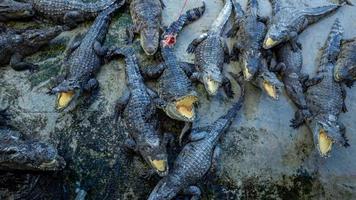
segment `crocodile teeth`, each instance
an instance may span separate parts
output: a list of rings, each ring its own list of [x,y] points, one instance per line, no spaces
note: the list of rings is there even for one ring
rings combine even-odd
[[[67,107],[68,105],[71,101],[74,95],[74,92],[72,91],[68,91],[70,92],[65,92],[59,93],[57,99],[58,99],[58,103],[57,108],[60,109]]]

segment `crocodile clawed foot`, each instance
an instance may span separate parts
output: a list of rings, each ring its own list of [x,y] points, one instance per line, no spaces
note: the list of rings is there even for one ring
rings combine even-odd
[[[295,117],[291,120],[290,121],[290,127],[294,128],[295,129],[296,129],[303,125],[306,119],[311,115],[309,111],[305,109],[306,110],[299,110],[295,113]]]
[[[197,47],[193,44],[189,44],[189,45],[186,51],[188,52],[186,53],[194,53],[196,48]]]
[[[32,74],[38,71],[39,70],[39,66],[34,64],[31,64],[28,69],[30,70],[28,71]]]

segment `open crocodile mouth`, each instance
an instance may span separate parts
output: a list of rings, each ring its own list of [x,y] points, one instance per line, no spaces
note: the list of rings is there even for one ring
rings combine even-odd
[[[249,81],[250,79],[251,81],[252,75],[249,71],[248,66],[247,68],[247,64],[246,63],[243,71],[243,73],[245,80]]]
[[[163,160],[157,159],[159,160],[154,159],[153,161],[150,157],[148,159],[150,164],[155,171],[160,175],[158,176],[166,176],[168,173],[168,164],[166,159],[161,159]]]
[[[279,98],[278,89],[277,87],[273,85],[269,82],[268,81],[264,81],[263,83],[263,87],[266,92],[268,95],[269,96],[272,98],[277,100]]]
[[[75,92],[73,91],[70,91],[66,92],[62,92],[58,94],[57,99],[57,109],[62,109],[68,107],[68,106],[73,99],[75,95]]]
[[[318,141],[319,146],[319,150],[322,156],[327,156],[330,151],[331,151],[333,143],[333,140],[327,135],[323,129],[322,128],[319,132]]]
[[[194,117],[195,113],[194,112],[194,103],[198,101],[198,98],[195,96],[188,96],[181,99],[176,102],[176,109],[178,112],[180,114],[185,117],[190,119]]]
[[[271,38],[267,38],[264,43],[264,46],[267,48],[271,48],[277,44],[278,42],[279,41],[275,41]]]

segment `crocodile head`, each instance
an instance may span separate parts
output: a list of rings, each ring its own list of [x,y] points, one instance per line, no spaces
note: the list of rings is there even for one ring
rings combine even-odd
[[[57,150],[52,146],[46,143],[36,141],[32,140],[23,140],[18,132],[8,131],[0,136],[0,141],[6,141],[5,144],[8,148],[2,149],[3,153],[9,156],[4,156],[0,158],[0,162],[4,163],[3,167],[4,166],[14,169],[49,171],[60,170],[64,168],[65,162],[63,158],[59,156]]]
[[[353,62],[349,61],[348,62],[344,62],[338,61],[334,69],[334,79],[338,82],[344,82],[349,85],[353,85],[352,84],[356,79],[356,57],[355,57]]]
[[[322,157],[327,157],[329,156],[331,151],[334,144],[337,143],[341,145],[345,145],[345,140],[342,134],[342,128],[338,122],[336,116],[332,115],[330,115],[317,119],[312,126],[314,128],[312,129],[314,140],[314,144],[317,149]]]
[[[19,19],[30,18],[34,16],[35,14],[34,10],[31,4],[27,3],[24,3],[16,1],[10,1],[4,0],[6,1],[2,1],[0,7],[1,8],[0,18],[11,19]]]
[[[291,39],[290,32],[287,27],[282,26],[275,24],[277,25],[272,25],[269,29],[265,37],[263,44],[263,48],[265,49],[269,49],[274,47],[281,43],[287,41],[290,37]]]
[[[190,94],[168,103],[164,109],[166,113],[170,118],[175,119],[181,121],[190,122],[194,121],[196,113],[195,112],[195,104],[198,100],[198,98],[196,94]]]
[[[258,75],[257,79],[258,85],[264,92],[266,94],[270,97],[275,100],[278,100],[282,90],[283,84],[279,81],[274,73],[270,72],[265,72]]]
[[[257,72],[261,64],[261,60],[262,58],[260,52],[252,51],[248,51],[243,55],[244,59],[244,61],[242,64],[242,70],[244,77],[245,80],[248,81],[252,80]]]
[[[145,160],[150,166],[153,170],[154,169],[159,176],[166,176],[168,173],[169,169],[168,165],[168,161],[166,147],[166,143],[161,141],[157,138],[149,138],[143,142],[138,142],[138,149],[140,153]],[[158,135],[158,133],[156,133],[152,135]]]
[[[216,71],[203,71],[201,75],[202,83],[203,83],[206,90],[210,96],[214,96],[217,94],[218,90],[222,84],[222,75],[220,71],[218,70]],[[216,69],[216,67],[212,68],[210,69]],[[207,68],[209,68],[208,66]]]
[[[48,43],[53,39],[59,35],[63,30],[64,29],[60,26],[56,26],[56,27],[44,29],[42,29],[28,30],[23,33],[22,34],[23,37],[25,42],[29,45],[37,46],[42,45],[44,45]]]
[[[56,105],[58,110],[69,110],[73,109],[76,105],[78,100],[81,93],[80,85],[74,80],[64,80],[64,81],[54,88],[51,91],[52,94],[57,94],[57,98]]]
[[[159,28],[155,27],[146,27],[148,28],[143,28],[140,33],[140,39],[141,45],[143,49],[147,55],[152,55],[156,53],[159,45]]]

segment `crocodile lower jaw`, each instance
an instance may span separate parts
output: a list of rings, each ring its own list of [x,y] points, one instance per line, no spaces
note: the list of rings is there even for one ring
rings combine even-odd
[[[264,47],[267,48],[271,48],[275,46],[278,42],[273,40],[272,38],[267,38],[265,42],[264,43]]]
[[[195,96],[187,96],[176,102],[176,108],[178,112],[178,113],[187,118],[190,119],[194,118],[195,115],[194,110],[194,103],[198,101],[198,98]]]
[[[330,151],[331,151],[333,143],[332,139],[326,134],[324,130],[321,130],[320,129],[318,138],[319,142],[318,140],[319,148],[319,152],[320,152],[322,156],[327,156]]]
[[[68,107],[68,106],[72,100],[75,94],[75,92],[74,91],[71,91],[67,92],[62,92],[58,94],[57,99],[57,109],[62,109]]]
[[[270,82],[264,81],[263,83],[263,87],[266,92],[268,95],[269,96],[272,98],[277,100],[279,97],[279,95],[276,87],[269,83]]]

